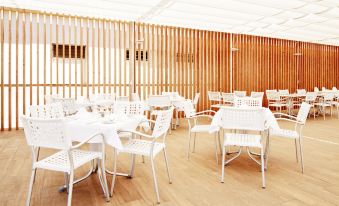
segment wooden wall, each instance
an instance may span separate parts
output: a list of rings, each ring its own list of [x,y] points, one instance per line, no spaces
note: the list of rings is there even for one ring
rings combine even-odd
[[[207,95],[207,91],[217,91],[230,92],[235,90],[258,91],[264,91],[268,89],[289,89],[292,93],[298,88],[305,88],[310,91],[314,86],[331,88],[338,85],[339,55],[339,47],[255,36],[208,31],[112,20],[44,13],[36,11],[21,10],[0,7],[0,74],[1,86],[0,107],[1,117],[0,122],[2,131],[6,128],[20,128],[19,116],[27,111],[29,105],[36,104],[44,104],[44,94],[61,94],[66,97],[88,96],[94,93],[108,92],[123,96],[135,90],[144,99],[153,94],[159,94],[163,91],[177,91],[187,98],[193,98],[196,92],[201,92],[201,98],[198,106],[199,110],[206,109],[210,106]],[[52,44],[62,45],[63,51],[65,46],[76,45],[85,48],[86,58],[80,58],[52,57]],[[128,49],[129,59],[125,56]]]

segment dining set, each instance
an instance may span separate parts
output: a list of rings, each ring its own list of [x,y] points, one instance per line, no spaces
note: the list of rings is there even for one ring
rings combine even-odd
[[[31,149],[33,162],[32,171],[26,205],[30,205],[30,201],[37,169],[44,169],[58,171],[64,173],[65,184],[61,186],[60,191],[68,191],[68,205],[71,205],[73,185],[87,178],[95,172],[98,174],[100,184],[107,201],[112,197],[117,176],[124,176],[132,178],[134,175],[136,156],[149,157],[151,165],[151,171],[156,199],[160,204],[160,197],[154,160],[159,154],[163,153],[169,183],[173,183],[169,167],[166,143],[166,136],[179,126],[179,115],[181,111],[187,121],[188,138],[187,143],[187,159],[192,158],[191,150],[195,151],[195,145],[198,134],[204,133],[208,136],[213,135],[214,139],[215,158],[218,166],[221,155],[221,175],[220,182],[225,183],[225,166],[238,157],[245,150],[251,159],[261,166],[262,180],[262,187],[266,188],[265,173],[267,169],[271,135],[295,140],[296,158],[301,159],[302,171],[304,172],[302,138],[302,129],[305,124],[311,105],[305,102],[301,104],[298,114],[294,116],[283,113],[273,113],[269,108],[263,107],[263,92],[252,92],[250,97],[243,92],[236,92],[232,95],[225,93],[219,95],[225,98],[225,102],[212,105],[211,109],[203,111],[197,111],[197,105],[201,94],[196,94],[193,99],[186,99],[175,92],[164,92],[160,95],[150,95],[147,100],[142,100],[135,93],[130,96],[117,98],[114,94],[96,94],[86,98],[78,98],[77,100],[56,95],[52,96],[46,96],[46,105],[30,105],[29,114],[21,116],[21,120],[27,142]],[[117,171],[118,156],[125,153],[131,156],[131,162],[129,171],[124,173]],[[76,179],[73,171],[88,163],[92,166],[86,175]],[[279,120],[293,122],[296,126],[294,130],[286,130],[279,127]],[[40,148],[55,149],[59,151],[45,158],[39,157]],[[214,92],[209,92],[209,98],[215,102],[219,97]],[[112,175],[110,190],[106,174]],[[113,147],[113,154],[108,154],[106,147]],[[113,161],[107,161],[105,157],[113,155]],[[105,165],[112,165],[113,171],[108,170]],[[232,152],[231,147],[236,147],[238,151]],[[177,120],[172,122],[174,116]],[[260,152],[256,153],[257,148]]]

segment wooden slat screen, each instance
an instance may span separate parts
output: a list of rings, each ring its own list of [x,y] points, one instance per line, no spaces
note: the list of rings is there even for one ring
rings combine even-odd
[[[163,91],[178,91],[182,96],[192,99],[197,92],[201,93],[198,110],[208,109],[210,105],[207,95],[208,91],[231,92],[235,90],[256,91],[264,91],[268,89],[289,89],[292,93],[298,88],[312,90],[314,86],[330,88],[338,85],[339,65],[339,47],[255,36],[164,26],[150,24],[54,14],[0,7],[0,81],[1,85],[0,108],[1,116],[0,120],[1,130],[20,127],[19,116],[27,112],[27,106],[34,104],[44,104],[44,94],[61,94],[65,97],[89,96],[94,93],[105,92],[113,92],[120,96],[128,95],[133,91],[138,92],[143,100],[152,94],[159,94]],[[127,49],[130,57],[126,59]],[[75,44],[78,49],[73,49]]]

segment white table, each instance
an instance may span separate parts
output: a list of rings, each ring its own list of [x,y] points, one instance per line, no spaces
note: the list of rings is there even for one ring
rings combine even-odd
[[[87,138],[94,135],[99,134],[103,134],[104,140],[106,144],[118,150],[122,149],[123,146],[118,134],[119,131],[131,131],[135,130],[138,126],[142,126],[147,131],[149,127],[146,116],[140,115],[129,116],[117,115],[112,114],[108,117],[102,118],[98,113],[88,112],[83,108],[75,115],[67,117],[66,128],[65,134],[74,142],[82,142]],[[102,149],[97,145],[101,145],[102,141],[101,137],[94,138],[89,141],[91,150],[98,150]],[[87,178],[96,170],[93,164],[88,173],[84,176],[74,181],[74,185],[75,184]],[[66,184],[60,188],[60,191],[64,191],[67,187]],[[121,174],[125,176],[127,174]]]
[[[264,108],[266,122],[266,126],[270,128],[271,129],[280,129],[279,125],[276,119],[270,109],[266,108]],[[222,119],[222,112],[223,108],[221,107],[216,113],[213,118],[212,121],[210,131],[211,133],[215,131],[217,128],[221,127]]]

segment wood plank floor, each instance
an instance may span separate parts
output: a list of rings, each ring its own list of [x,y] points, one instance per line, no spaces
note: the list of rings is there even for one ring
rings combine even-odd
[[[339,120],[334,116],[326,119],[318,118],[314,120],[310,117],[304,130],[304,146],[305,174],[301,173],[300,166],[296,162],[293,140],[283,139],[273,137],[269,162],[269,167],[266,175],[267,189],[261,189],[261,181],[260,168],[245,153],[225,168],[225,184],[220,183],[221,165],[215,164],[213,136],[202,134],[197,136],[196,152],[192,154],[190,160],[186,159],[187,131],[187,126],[183,120],[180,127],[169,135],[167,140],[170,168],[173,178],[173,184],[169,184],[162,155],[158,156],[156,162],[161,201],[161,205],[251,205],[279,205],[283,206],[300,205],[339,205]],[[119,205],[123,206],[146,205],[156,205],[149,160],[144,164],[139,156],[137,160],[135,175],[133,179],[118,177],[114,195],[109,203],[105,203],[98,178],[94,175],[74,187],[73,194],[73,205]],[[29,180],[31,163],[31,155],[22,131],[0,132],[0,205],[24,205]],[[58,192],[59,187],[64,181],[63,174],[44,170],[38,170],[32,198],[32,205],[66,205],[67,194]],[[121,154],[118,164],[119,171],[128,171],[130,158]],[[87,172],[85,166],[75,173],[79,177]],[[48,155],[52,151],[42,150],[42,156]],[[288,124],[280,124],[284,127],[292,127]],[[113,167],[110,161],[108,167]],[[107,177],[111,182],[111,176]]]

